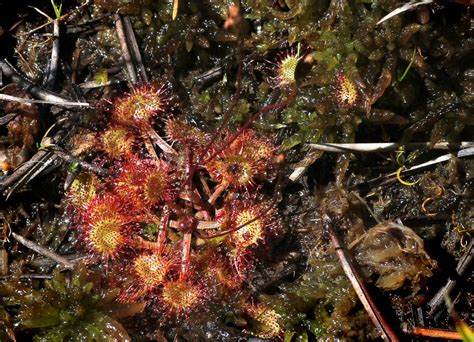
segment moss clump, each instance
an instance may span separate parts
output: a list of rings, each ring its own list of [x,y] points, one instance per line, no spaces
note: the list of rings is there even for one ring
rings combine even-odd
[[[366,313],[363,309],[356,309],[357,297],[337,261],[314,260],[309,260],[310,268],[298,281],[281,285],[279,293],[272,295],[261,295],[260,300],[274,310],[279,315],[285,329],[285,340],[295,337],[297,341],[308,339],[312,335],[319,340],[336,337],[354,340],[366,340],[368,336],[376,337],[374,329],[370,324]]]
[[[97,289],[100,279],[97,275],[87,271],[85,265],[79,265],[70,277],[56,270],[50,280],[46,280],[43,288],[35,289],[27,285],[18,278],[3,283],[0,288],[0,294],[4,295],[3,302],[8,309],[18,308],[18,314],[14,316],[14,325],[16,332],[28,331],[35,341],[130,341],[129,335],[119,322],[111,316],[118,312],[119,306],[114,301],[116,294],[113,290],[104,291]],[[121,308],[121,316],[126,311],[131,314],[137,307],[133,308],[126,306]]]

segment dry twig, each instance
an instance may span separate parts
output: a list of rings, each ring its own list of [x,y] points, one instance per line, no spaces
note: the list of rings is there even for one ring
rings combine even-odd
[[[443,303],[446,296],[450,296],[451,291],[455,288],[457,281],[456,279],[448,279],[447,283],[441,288],[429,302],[428,305],[431,309],[427,313],[433,317]],[[456,268],[456,272],[458,276],[462,276],[468,269],[474,257],[473,250],[473,242],[472,239],[466,252],[460,259],[458,263]]]
[[[138,84],[138,78],[128,44],[126,36],[126,32],[122,18],[119,14],[115,14],[114,19],[115,17],[115,24],[117,36],[121,47],[122,52],[130,82],[133,84]]]
[[[24,98],[17,97],[9,95],[4,94],[0,94],[0,100],[15,102],[26,104],[43,104],[60,106],[67,107],[88,107],[92,106],[89,103],[85,102],[77,102],[63,101],[57,102],[59,101],[43,100],[35,100]]]
[[[51,55],[50,65],[46,79],[44,85],[47,88],[51,88],[54,84],[55,81],[59,63],[60,38],[60,19],[53,19],[53,39]]]
[[[21,279],[48,279],[46,280],[52,279],[52,275],[44,274],[23,274],[18,277]],[[13,277],[14,276],[0,276],[0,280],[2,280],[3,281]]]
[[[394,16],[395,16],[406,11],[411,10],[421,5],[429,4],[433,2],[433,0],[424,0],[420,1],[412,0],[407,3],[397,8],[388,14],[378,21],[376,25],[378,25]]]
[[[38,99],[51,102],[47,104],[53,104],[57,105],[66,103],[69,104],[74,102],[63,98],[53,93],[46,90],[32,82],[22,75],[5,59],[0,59],[0,67],[2,74],[9,78],[12,82],[16,83],[23,88],[28,90],[29,93],[34,97]],[[86,105],[89,106],[89,104]]]
[[[300,178],[310,165],[313,164],[315,157],[310,154],[312,152],[319,152],[321,155],[323,152],[348,153],[346,152],[357,153],[367,153],[393,151],[403,147],[409,150],[413,150],[423,148],[435,149],[436,150],[457,149],[462,148],[458,157],[470,155],[469,153],[474,153],[469,149],[474,147],[474,142],[470,141],[465,141],[457,144],[454,144],[446,142],[441,142],[431,146],[429,143],[410,143],[406,144],[392,143],[333,143],[307,144],[311,151],[308,153],[308,157],[294,167],[294,170],[289,177],[290,181],[295,181]],[[419,168],[426,167],[430,165],[449,160],[452,155],[444,155],[432,161],[422,164],[417,167],[408,168],[401,171],[402,174]],[[389,178],[396,175],[396,172],[367,182],[378,181],[384,178]],[[307,159],[306,164],[304,161]]]
[[[24,237],[12,231],[13,238],[26,247],[38,253],[55,261],[60,264],[67,269],[74,269],[74,264],[69,261],[63,257],[53,252],[46,248],[39,245],[34,242],[24,238]]]
[[[381,334],[382,338],[386,341],[399,341],[398,338],[390,327],[382,314],[375,304],[365,286],[362,280],[354,266],[346,249],[342,245],[336,232],[331,219],[327,215],[324,218],[324,224],[329,234],[336,251],[337,256],[345,273],[352,285],[358,297],[368,314],[370,318]]]
[[[444,150],[454,148],[463,148],[474,147],[474,142],[468,141],[470,142],[461,142],[458,144],[454,144],[446,142],[442,142],[432,145],[428,142],[403,144],[395,143],[343,143],[339,144],[335,143],[307,144],[308,148],[330,152],[336,152],[347,153],[345,152],[362,153],[378,152],[395,151],[402,147],[408,150],[414,150],[424,148],[439,150]]]
[[[75,163],[85,170],[92,172],[101,176],[108,176],[109,172],[105,169],[82,160],[70,154],[60,147],[56,145],[52,145],[51,147],[46,148],[46,150],[50,150],[56,155],[63,160],[69,163]]]
[[[146,71],[140,51],[133,29],[130,19],[127,15],[123,19],[127,41],[130,48],[130,51],[133,57],[134,64],[136,64],[136,68],[141,78],[141,83],[148,83],[148,77]]]
[[[406,334],[416,336],[427,337],[440,339],[457,340],[462,340],[461,334],[455,331],[428,328],[416,327],[411,329],[407,328],[402,329]]]
[[[408,168],[400,169],[396,171],[386,175],[384,175],[352,186],[348,189],[353,190],[357,188],[361,189],[362,187],[373,186],[378,183],[381,183],[378,185],[384,185],[392,182],[398,178],[401,174],[404,174],[425,168],[439,163],[448,161],[454,157],[461,158],[468,157],[474,155],[474,147],[469,147],[459,151],[455,154],[446,154],[429,161]]]
[[[10,175],[4,179],[0,180],[0,193],[4,192],[3,194],[8,199],[14,191],[22,185],[28,182],[46,169],[54,163],[57,159],[52,152],[44,151],[43,150],[37,152],[32,158],[23,164]]]

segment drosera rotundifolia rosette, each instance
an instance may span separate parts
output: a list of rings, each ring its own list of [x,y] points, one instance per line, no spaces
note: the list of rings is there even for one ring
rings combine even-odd
[[[113,101],[109,117],[98,134],[97,152],[102,164],[108,167],[110,175],[99,180],[95,175],[81,174],[69,190],[68,205],[76,218],[73,223],[85,243],[82,248],[88,251],[90,263],[105,263],[108,278],[123,289],[118,299],[123,302],[145,301],[150,309],[162,313],[163,317],[181,317],[195,311],[204,310],[205,304],[216,298],[224,298],[230,294],[229,290],[244,290],[246,277],[256,261],[252,254],[264,245],[268,237],[277,234],[280,226],[277,210],[271,194],[261,191],[263,185],[275,179],[277,168],[277,147],[267,136],[250,128],[241,128],[236,131],[228,129],[213,134],[168,114],[169,91],[165,86],[141,85]],[[155,147],[151,152],[147,137],[164,131],[164,140],[173,153],[167,153]]]

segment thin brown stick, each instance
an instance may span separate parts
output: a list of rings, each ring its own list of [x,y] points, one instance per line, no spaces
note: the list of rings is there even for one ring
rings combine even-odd
[[[5,125],[12,120],[17,116],[18,116],[18,113],[9,113],[11,114],[2,115],[4,116],[0,117],[0,126]]]
[[[138,77],[134,66],[132,57],[129,49],[125,31],[124,24],[122,18],[119,14],[115,14],[114,18],[115,20],[115,24],[117,36],[121,47],[122,52],[126,67],[130,82],[133,84],[138,84]]]
[[[57,102],[59,101],[41,100],[37,100],[22,98],[4,94],[0,94],[0,100],[15,102],[26,104],[43,104],[60,106],[67,107],[88,107],[92,106],[89,103],[85,102],[77,102],[63,101]]]
[[[75,103],[61,97],[46,90],[32,82],[22,75],[5,59],[0,59],[0,68],[4,76],[8,77],[12,82],[16,83],[29,92],[32,96],[41,100],[48,101],[57,105],[66,103],[67,104]],[[89,106],[89,104],[86,105]]]
[[[331,143],[309,144],[305,145],[311,149],[320,150],[328,152],[339,152],[343,153],[347,152],[358,153],[384,152],[389,151],[394,151],[402,147],[403,147],[409,150],[414,150],[422,148],[433,149],[440,149],[444,150],[452,148],[463,148],[474,147],[474,142],[470,141],[464,141],[456,144],[457,143],[440,142],[432,145],[428,142],[412,143],[408,143],[404,145],[399,143]]]
[[[191,245],[192,233],[190,232],[186,232],[183,237],[182,244],[182,250],[181,265],[180,280],[184,280],[188,276],[188,272],[190,260],[191,250]]]
[[[161,149],[166,155],[171,156],[175,156],[178,154],[174,148],[170,145],[162,138],[158,134],[151,126],[149,126],[146,132],[153,143]]]
[[[204,192],[207,196],[207,197],[211,197],[211,191],[209,186],[205,178],[201,175],[199,175],[200,181],[202,185]]]
[[[74,269],[74,264],[69,261],[65,258],[55,253],[44,247],[39,245],[34,242],[24,238],[24,237],[14,232],[11,233],[11,234],[15,240],[16,240],[21,244],[30,249],[42,255],[55,261],[59,264],[61,264],[64,268],[69,269]]]
[[[57,156],[67,162],[72,163],[76,163],[82,168],[89,171],[102,176],[106,176],[110,173],[105,169],[82,160],[70,154],[58,146],[55,145],[50,148],[49,149],[54,152]]]
[[[216,229],[220,228],[221,226],[218,222],[212,221],[198,221],[196,228],[197,230]],[[179,222],[174,220],[170,220],[169,222],[169,226],[172,228],[179,228]]]
[[[444,302],[445,297],[450,295],[451,292],[455,287],[458,281],[454,279],[448,279],[447,283],[442,287],[428,303],[429,309],[428,314],[432,317],[436,313]],[[471,239],[468,249],[460,259],[458,263],[456,268],[456,272],[458,276],[462,276],[468,270],[471,263],[474,257],[473,250],[473,245],[474,243]]]
[[[226,184],[222,184],[218,185],[210,197],[208,201],[211,205],[214,204],[218,197],[227,189],[228,185]]]
[[[426,337],[453,340],[464,340],[459,332],[446,330],[428,328],[416,327],[415,328],[409,329],[404,329],[404,332],[409,335]]]
[[[131,242],[131,245],[136,248],[143,249],[147,249],[153,251],[157,251],[160,249],[158,243],[159,242],[155,242],[146,240],[140,236],[135,236]]]
[[[161,253],[166,245],[167,231],[169,223],[170,213],[171,213],[169,208],[166,204],[163,208],[163,212],[162,217],[159,223],[158,229],[157,240],[157,249],[158,253]]]
[[[81,56],[82,50],[77,40],[76,42],[76,47],[73,54],[72,61],[72,65],[71,82],[73,85],[77,84],[78,70],[80,60]]]
[[[37,152],[31,157],[29,161],[28,161],[23,164],[18,168],[10,175],[1,180],[0,181],[0,189],[4,189],[10,186],[16,182],[22,177],[23,177],[28,170],[35,164],[39,163],[43,163],[46,156],[50,157],[53,153],[42,150]]]
[[[42,274],[24,274],[19,276],[20,279],[44,279],[49,280],[47,279],[52,279],[52,275]],[[0,280],[5,280],[10,279],[15,277],[16,276],[8,275],[6,276],[0,276]]]
[[[213,221],[199,221],[197,225],[196,229],[200,230],[211,229],[216,229],[221,228],[221,224],[217,222]]]
[[[55,81],[59,63],[60,38],[60,19],[53,19],[53,39],[51,55],[50,65],[44,86],[47,88],[52,88]]]
[[[379,224],[383,221],[378,217],[378,216],[372,209],[364,199],[356,192],[352,192],[352,195],[356,197],[364,206],[368,211],[376,222]]]
[[[351,261],[346,249],[342,245],[336,232],[331,219],[327,215],[324,218],[324,225],[329,234],[336,251],[336,254],[346,275],[351,283],[358,297],[368,314],[370,318],[381,334],[382,338],[386,341],[399,341],[398,338],[390,327],[380,311],[376,306],[357,271]]]
[[[4,180],[0,180],[0,191],[4,193],[7,200],[15,190],[22,185],[26,183],[35,177],[49,167],[55,162],[58,157],[51,152],[42,150],[37,152],[30,160],[26,162],[17,169],[10,175]]]
[[[58,159],[60,158],[51,151],[43,149],[40,149],[26,162],[19,167],[10,175],[0,180],[0,193],[3,193],[6,197],[7,200],[14,191],[23,185],[29,182],[37,176],[49,168],[53,168],[59,166]],[[52,137],[52,141],[59,143],[63,141],[63,140],[71,131],[61,127],[56,134]]]
[[[124,16],[123,20],[125,28],[125,32],[128,43],[129,43],[130,51],[137,65],[137,70],[141,78],[141,83],[148,83],[148,77],[146,71],[140,51],[134,32],[129,16]]]

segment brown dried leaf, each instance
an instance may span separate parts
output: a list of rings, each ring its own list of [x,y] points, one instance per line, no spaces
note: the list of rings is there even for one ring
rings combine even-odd
[[[365,234],[352,244],[352,252],[366,279],[369,280],[373,274],[377,276],[376,286],[388,291],[397,289],[401,287],[407,282],[410,284],[413,295],[419,290],[426,279],[432,276],[432,269],[436,267],[436,262],[430,258],[424,249],[423,240],[410,228],[390,221],[386,221],[372,228]]]

